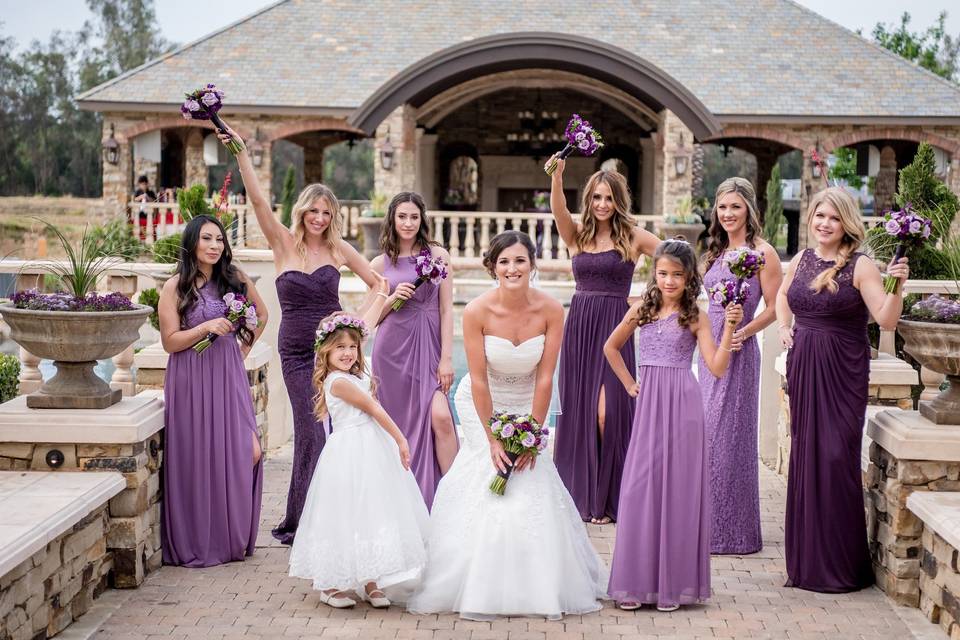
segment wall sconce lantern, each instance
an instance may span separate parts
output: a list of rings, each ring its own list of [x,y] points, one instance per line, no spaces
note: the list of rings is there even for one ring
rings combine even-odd
[[[677,177],[685,174],[688,166],[689,159],[685,149],[683,133],[681,132],[679,137],[676,155],[674,157],[674,166]]]
[[[257,127],[255,134],[254,139],[249,146],[249,149],[253,166],[259,168],[263,164],[264,150],[263,146],[260,142],[260,131]]]
[[[104,158],[109,164],[116,165],[119,161],[119,144],[114,135],[115,131],[114,124],[111,123],[110,128],[110,136],[103,144]]]
[[[395,152],[394,148],[390,140],[390,130],[388,125],[385,135],[386,139],[379,151],[381,167],[386,171],[391,171],[392,169]]]

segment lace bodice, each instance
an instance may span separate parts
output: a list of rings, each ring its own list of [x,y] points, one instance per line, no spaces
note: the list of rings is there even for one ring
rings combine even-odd
[[[838,290],[834,294],[825,288],[819,292],[812,291],[809,284],[825,269],[830,267],[834,262],[820,259],[813,249],[806,249],[802,255],[796,269],[793,280],[787,292],[787,298],[790,308],[794,315],[798,327],[808,327],[814,330],[837,332],[847,334],[858,339],[865,337],[869,314],[858,289],[853,286],[853,277],[856,263],[862,254],[856,252],[836,276]]]
[[[327,406],[334,432],[341,432],[349,428],[353,428],[367,424],[372,423],[372,418],[361,410],[331,393],[330,388],[335,379],[344,379],[355,385],[367,394],[370,390],[370,377],[364,374],[362,378],[340,371],[334,371],[328,375],[324,383],[324,390]]]
[[[220,296],[218,290],[213,281],[207,281],[199,290],[198,299],[186,313],[182,321],[182,328],[187,329],[195,327],[202,323],[216,318],[225,317],[227,306]]]
[[[578,253],[572,260],[572,268],[576,284],[576,292],[581,294],[610,295],[626,298],[629,294],[635,265],[634,261],[624,261],[616,250],[595,253],[585,252]]]
[[[529,413],[532,408],[536,372],[543,353],[545,339],[544,335],[535,336],[517,345],[502,337],[486,334],[484,341],[489,389],[494,410],[515,413]],[[473,447],[488,447],[484,425],[480,424],[473,403],[470,374],[466,374],[459,384],[455,396],[465,445]]]
[[[692,359],[696,344],[696,338],[688,327],[682,327],[677,320],[678,314],[674,313],[666,318],[654,321],[640,327],[637,332],[638,338],[637,367],[648,366],[669,367],[690,369],[692,365]]]

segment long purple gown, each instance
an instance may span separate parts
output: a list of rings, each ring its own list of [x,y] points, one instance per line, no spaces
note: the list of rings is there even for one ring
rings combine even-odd
[[[560,413],[557,424],[554,459],[561,479],[573,498],[582,519],[609,517],[616,520],[624,458],[630,438],[634,401],[626,392],[603,355],[603,345],[628,310],[627,302],[635,266],[633,261],[624,261],[615,250],[596,253],[581,252],[571,260],[576,286],[565,325],[559,364]],[[636,364],[632,337],[621,350],[627,368],[633,372]],[[602,444],[599,437],[598,408],[601,386],[605,397],[605,424]]]
[[[272,531],[273,536],[284,544],[292,544],[312,476],[326,439],[323,423],[316,419],[313,412],[315,391],[312,384],[314,368],[314,344],[319,321],[331,313],[341,310],[338,295],[340,272],[334,265],[324,265],[309,273],[297,270],[287,270],[276,278],[276,286],[282,314],[278,342],[284,381],[292,407],[294,424],[294,446],[292,470],[285,517]]]
[[[372,370],[379,383],[377,395],[381,404],[407,438],[411,452],[411,467],[428,509],[432,507],[433,498],[441,476],[440,468],[436,458],[432,422],[432,404],[434,396],[441,389],[436,378],[441,352],[439,286],[426,282],[419,286],[414,294],[399,311],[391,311],[378,328],[372,355]],[[402,283],[414,283],[417,278],[412,258],[401,257],[395,265],[385,256],[384,273],[392,290]]]
[[[253,466],[253,440],[257,435],[254,409],[241,353],[233,333],[218,338],[200,355],[190,348],[170,354],[165,379],[165,433],[161,529],[163,564],[193,567],[205,567],[240,560],[254,552],[259,522],[262,485],[262,463]],[[226,307],[214,282],[208,282],[200,289],[198,302],[185,314],[183,328],[191,328],[211,319],[225,316]]]
[[[632,601],[663,606],[703,602],[710,597],[710,521],[704,416],[699,385],[692,372],[692,361],[696,340],[692,332],[677,322],[677,313],[644,325],[638,330],[640,391],[621,486],[619,512],[608,594],[618,602]]]
[[[758,342],[755,335],[744,341],[741,351],[732,354],[728,370],[722,378],[716,378],[711,374],[702,357],[699,358],[699,376],[705,413],[705,424],[709,462],[712,523],[711,552],[715,554],[746,554],[758,552],[762,547],[760,518],[758,452],[758,425],[760,357]],[[759,278],[755,276],[748,281],[744,305],[744,318],[740,327],[752,321],[762,295]],[[722,280],[734,280],[733,275],[721,257],[715,261],[704,277],[704,287],[708,289]],[[724,307],[711,301],[708,311],[714,338],[719,344],[724,326]]]
[[[835,295],[825,289],[816,294],[808,285],[821,272],[834,263],[819,259],[812,249],[806,249],[801,258],[786,297],[795,318],[794,343],[787,356],[787,385],[791,418],[791,445],[785,525],[787,585],[825,593],[849,592],[864,588],[875,582],[867,542],[861,471],[862,433],[867,403],[869,374],[868,311],[858,290],[852,284],[855,265],[861,254],[855,254],[836,277],[839,289]]]

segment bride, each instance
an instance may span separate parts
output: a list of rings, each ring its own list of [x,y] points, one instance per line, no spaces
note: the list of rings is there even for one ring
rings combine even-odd
[[[420,588],[407,604],[414,613],[459,612],[464,619],[487,620],[498,615],[537,615],[552,619],[600,610],[606,587],[600,559],[591,544],[574,503],[562,483],[549,454],[536,457],[522,455],[517,459],[504,496],[495,495],[488,489],[497,469],[504,470],[510,463],[502,444],[485,427],[494,410],[515,413],[531,413],[541,424],[545,422],[562,335],[563,310],[559,302],[529,285],[535,259],[535,248],[526,234],[510,230],[493,238],[483,264],[500,285],[468,303],[463,314],[463,335],[469,370],[455,392],[455,405],[460,418],[463,444],[453,464],[439,484],[432,511],[426,573]]]

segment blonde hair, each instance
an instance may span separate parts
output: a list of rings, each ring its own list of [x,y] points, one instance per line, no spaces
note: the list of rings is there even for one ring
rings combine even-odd
[[[634,259],[633,238],[634,222],[630,215],[632,200],[627,182],[623,175],[615,171],[601,170],[594,173],[584,186],[580,209],[581,217],[581,228],[576,237],[576,247],[578,252],[583,251],[586,246],[593,244],[597,231],[597,220],[592,210],[593,197],[600,183],[604,183],[610,188],[615,210],[611,220],[611,237],[614,243],[614,247],[624,261]]]
[[[720,258],[729,247],[729,237],[720,223],[717,211],[720,199],[729,193],[737,193],[745,203],[747,208],[746,231],[746,240],[750,248],[755,249],[757,241],[762,239],[762,228],[755,188],[749,180],[741,177],[732,177],[723,181],[716,190],[709,229],[709,236],[707,250],[703,259],[704,265],[704,273],[710,270],[716,260]]]
[[[306,263],[305,228],[303,222],[303,217],[306,211],[310,209],[314,202],[319,199],[325,199],[332,210],[330,225],[324,230],[323,235],[328,248],[335,260],[340,261],[342,257],[339,245],[342,235],[342,225],[339,202],[331,189],[321,183],[314,183],[304,187],[292,209],[292,224],[291,229],[297,250],[301,258],[303,267]]]
[[[325,337],[316,350],[314,371],[312,381],[316,393],[314,397],[314,413],[318,420],[326,419],[328,412],[324,384],[328,376],[335,371],[339,370],[329,366],[328,358],[341,336],[348,335],[358,347],[358,358],[347,373],[360,378],[365,374],[369,374],[361,347],[362,341],[362,335],[358,329],[344,326],[336,329]],[[370,396],[376,397],[377,384],[375,379],[370,375]],[[337,312],[321,320],[321,325],[326,321],[341,313]]]
[[[858,206],[849,194],[840,187],[830,187],[815,194],[812,199],[808,211],[808,233],[812,233],[816,211],[824,202],[830,205],[838,212],[844,233],[834,265],[826,269],[817,275],[809,285],[812,290],[819,292],[825,288],[832,293],[836,293],[838,289],[836,275],[843,269],[860,246],[864,240],[865,234],[862,219]]]

